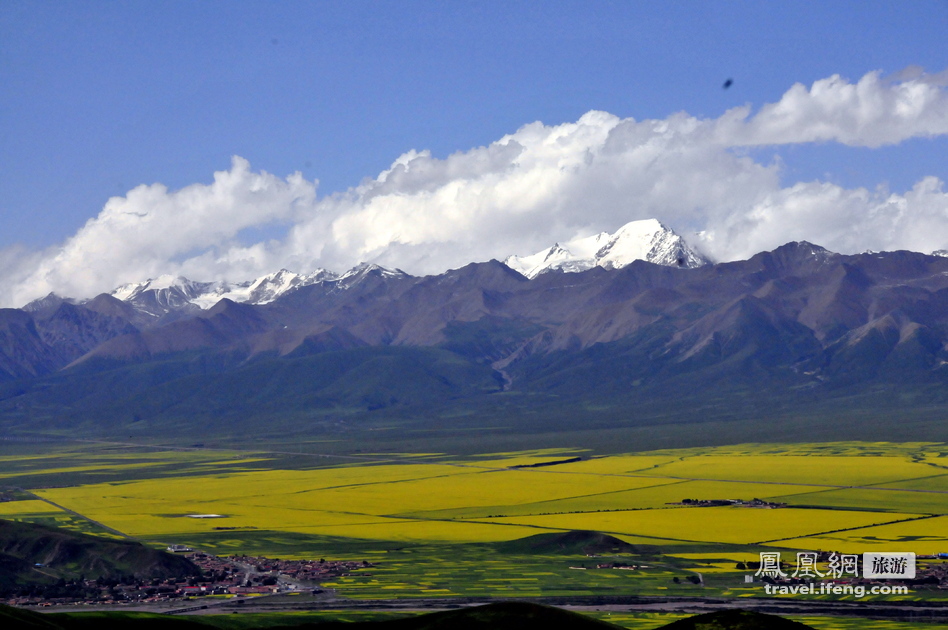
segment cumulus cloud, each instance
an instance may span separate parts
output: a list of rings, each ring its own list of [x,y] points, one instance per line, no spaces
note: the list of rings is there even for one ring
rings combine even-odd
[[[742,120],[750,111],[746,108],[734,110],[722,120],[723,141],[731,145],[742,144],[751,145],[833,141],[852,146],[876,147],[898,143],[911,137],[930,137],[948,133],[948,110],[944,88],[944,73],[931,76],[922,74],[902,81],[884,80],[878,72],[870,72],[854,84],[837,75],[815,82],[809,90],[803,84],[795,84],[777,103],[765,105],[750,121]]]
[[[752,112],[750,107],[735,108],[712,120],[679,113],[660,120],[625,119],[593,110],[575,122],[549,126],[536,121],[490,144],[438,159],[425,151],[410,151],[397,158],[389,169],[345,192],[317,199],[316,185],[295,174],[285,179],[253,171],[245,160],[235,157],[230,170],[216,173],[213,183],[171,191],[160,185],[140,186],[121,198],[110,199],[100,213],[60,247],[0,265],[14,270],[0,288],[2,302],[18,305],[52,291],[82,298],[130,282],[171,272],[197,279],[247,279],[284,267],[304,272],[319,267],[341,270],[367,260],[417,273],[436,273],[477,260],[533,253],[555,242],[615,229],[631,220],[657,217],[717,260],[740,259],[793,240],[808,240],[841,252],[903,248],[924,251],[948,247],[948,195],[939,179],[923,176],[910,191],[850,189],[819,181],[781,185],[781,162],[762,163],[745,155],[741,147],[818,142],[874,147],[948,134],[948,76],[909,69],[892,78],[871,72],[853,84],[835,75],[807,87],[795,85],[778,101]],[[247,244],[238,240],[241,230],[276,222],[289,226],[283,238]]]
[[[948,193],[944,193],[942,181],[934,177],[926,177],[904,194],[892,193],[881,187],[873,192],[863,188],[846,189],[836,185],[819,182],[798,183],[790,187],[772,191],[757,202],[740,212],[729,213],[709,221],[709,229],[698,236],[705,249],[721,260],[741,259],[786,242],[808,240],[840,253],[856,253],[867,250],[888,251],[901,249],[928,252],[948,247]]]
[[[85,297],[113,288],[118,284],[154,277],[164,273],[191,270],[215,275],[238,268],[243,261],[252,260],[251,269],[265,263],[266,247],[249,248],[243,255],[232,241],[242,229],[277,221],[298,220],[303,209],[311,209],[316,196],[315,186],[296,173],[284,180],[264,172],[254,174],[246,160],[235,156],[229,171],[216,172],[210,185],[195,184],[173,192],[160,184],[138,186],[122,197],[110,198],[98,216],[90,220],[62,245],[27,265],[30,273],[24,274],[24,265],[19,265],[20,279],[11,287],[12,301],[18,303],[54,291],[60,294]]]

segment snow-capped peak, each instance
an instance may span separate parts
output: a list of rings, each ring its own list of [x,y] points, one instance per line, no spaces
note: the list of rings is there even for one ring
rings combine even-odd
[[[211,282],[195,282],[181,276],[166,274],[155,278],[151,278],[143,282],[123,285],[114,290],[110,295],[124,301],[130,301],[147,292],[160,296],[174,296],[179,299],[189,300],[204,293],[219,283]]]
[[[362,262],[344,273],[336,279],[339,281],[340,286],[351,286],[372,272],[377,272],[380,276],[388,278],[407,277],[407,273],[399,269],[391,269],[372,263]]]
[[[542,273],[554,270],[569,272],[583,271],[599,266],[609,269],[624,267],[636,259],[663,265],[689,268],[701,266],[708,263],[704,257],[688,246],[682,238],[655,219],[629,222],[612,234],[604,232],[591,236],[574,239],[562,245],[558,243],[547,249],[529,256],[510,256],[503,263],[529,278],[533,278]]]
[[[193,304],[194,300],[216,289],[221,284],[214,282],[196,282],[180,276],[164,275],[138,283],[124,284],[110,293],[113,297],[131,304],[138,310],[154,317],[160,317],[172,311],[191,310],[198,308]]]
[[[232,284],[224,282],[219,284],[215,289],[197,297],[191,302],[203,309],[209,309],[222,299],[226,298],[236,302],[244,302],[254,304],[266,304],[295,289],[322,281],[335,279],[337,275],[324,269],[318,269],[309,274],[298,274],[284,269],[277,271],[253,280]]]
[[[111,295],[134,306],[139,310],[157,318],[173,311],[192,311],[209,309],[222,299],[255,304],[265,304],[294,289],[325,280],[336,279],[336,274],[320,268],[309,274],[298,274],[283,269],[256,279],[237,283],[221,282],[196,282],[180,276],[165,275],[139,283],[125,284],[112,291]]]
[[[341,276],[324,269],[318,269],[308,274],[300,274],[283,269],[252,280],[234,283],[226,281],[208,282],[196,282],[180,276],[164,275],[141,282],[122,285],[111,292],[112,296],[130,304],[138,310],[155,318],[162,318],[171,312],[196,312],[209,309],[225,298],[236,302],[254,304],[267,304],[288,293],[302,287],[322,282],[335,282],[335,288],[348,289],[373,272],[385,278],[408,277],[406,273],[397,269],[388,269],[375,264],[361,263]]]

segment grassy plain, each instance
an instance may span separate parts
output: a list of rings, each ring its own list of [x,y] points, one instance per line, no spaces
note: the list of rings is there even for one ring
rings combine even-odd
[[[0,503],[0,517],[47,522],[51,519],[88,532],[102,526],[153,544],[185,543],[219,554],[248,553],[278,557],[341,557],[370,560],[376,568],[337,580],[332,587],[351,597],[419,597],[461,595],[724,594],[736,597],[758,595],[759,588],[743,585],[743,572],[734,568],[769,547],[791,555],[797,550],[833,549],[850,553],[888,549],[921,553],[948,551],[948,447],[941,444],[847,443],[789,445],[751,444],[715,448],[669,450],[603,456],[565,449],[456,456],[439,453],[365,453],[335,456],[289,452],[216,451],[200,448],[168,451],[128,445],[81,445],[33,455],[0,454],[0,486],[11,500]],[[569,568],[587,562],[582,555],[506,553],[496,544],[537,534],[574,530],[605,531],[637,546],[634,571]],[[756,499],[788,504],[784,507],[687,507],[681,500]],[[671,581],[699,573],[706,577],[702,586]],[[580,455],[583,461],[562,463]]]

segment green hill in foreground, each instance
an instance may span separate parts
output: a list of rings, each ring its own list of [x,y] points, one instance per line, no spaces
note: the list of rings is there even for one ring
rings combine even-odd
[[[456,610],[426,614],[404,619],[370,622],[333,622],[319,623],[307,622],[291,626],[271,627],[271,630],[361,630],[550,630],[562,628],[572,630],[617,630],[618,626],[554,607],[522,602],[506,602]],[[215,625],[210,618],[187,618],[137,613],[108,612],[104,613],[61,613],[43,614],[0,605],[0,626],[7,630],[31,629],[42,630],[110,630],[134,626],[140,630],[170,628],[184,630],[207,630]],[[665,627],[671,630],[806,630],[809,626],[776,616],[740,610],[729,610],[705,614],[677,621]],[[241,627],[248,628],[253,627],[242,623]]]
[[[187,559],[147,547],[138,542],[107,539],[31,523],[0,520],[0,589],[16,585],[54,582],[59,579],[75,579],[81,576],[91,579],[101,578],[114,579],[124,576],[147,578],[183,577],[201,574],[199,569]]]

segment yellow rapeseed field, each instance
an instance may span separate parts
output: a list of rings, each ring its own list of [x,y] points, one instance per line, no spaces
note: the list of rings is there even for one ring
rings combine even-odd
[[[55,507],[44,501],[36,500],[21,500],[15,501],[0,502],[0,517],[9,519],[13,519],[28,515],[53,514],[63,514],[62,510]]]
[[[918,554],[948,553],[948,516],[938,517],[822,535],[791,540],[781,543],[781,546],[795,548],[830,549],[846,553],[858,553],[880,551],[913,551]]]
[[[97,484],[37,491],[44,497],[75,510],[110,527],[137,537],[177,533],[209,532],[221,527],[304,532],[343,535],[339,527],[380,522],[381,516],[435,509],[502,503],[511,504],[545,498],[552,499],[638,486],[648,482],[632,478],[611,477],[592,479],[585,475],[555,475],[528,469],[472,472],[467,468],[434,464],[336,468],[305,471],[273,471]],[[204,514],[220,515],[227,518],[188,518]]]
[[[474,506],[505,506],[537,501],[551,500],[640,487],[654,482],[634,478],[612,477],[592,477],[585,475],[545,472],[547,469],[521,469],[459,474],[443,477],[436,477],[402,483],[344,488],[318,492],[318,500],[330,502],[347,510],[379,512],[381,505],[388,506],[387,514],[405,514],[419,511],[462,508]]]
[[[492,522],[569,530],[591,530],[623,535],[652,537],[672,540],[735,543],[751,543],[805,536],[809,534],[841,529],[867,526],[913,517],[908,515],[829,510],[771,509],[728,507],[708,508],[679,508],[523,517],[492,518]]]
[[[510,525],[444,521],[400,520],[391,519],[381,523],[344,526],[315,527],[304,532],[325,535],[406,542],[491,542],[511,540],[546,532],[547,530]]]
[[[577,451],[559,450],[490,454],[454,461],[426,462],[402,456],[403,463],[359,464],[303,470],[263,469],[251,471],[215,470],[215,466],[264,461],[267,455],[223,452],[106,454],[84,460],[76,453],[29,468],[28,473],[127,467],[152,478],[34,490],[40,496],[126,534],[162,541],[189,534],[266,531],[398,541],[496,541],[551,531],[586,529],[615,533],[629,539],[737,543],[756,543],[789,538],[807,549],[816,541],[851,540],[861,545],[877,534],[876,541],[939,540],[940,520],[919,521],[915,524],[879,525],[914,516],[934,513],[942,496],[936,492],[902,492],[895,488],[938,490],[948,479],[937,465],[945,461],[938,446],[842,443],[805,446],[750,445],[596,457],[572,463],[532,468],[511,467],[573,457]],[[754,499],[790,502],[791,508],[689,508],[667,505],[687,499]],[[56,511],[48,504],[34,501],[0,503],[1,514]],[[149,466],[176,462],[192,476],[173,476],[167,469],[150,473]],[[847,488],[883,484],[891,490]],[[791,506],[821,505],[828,509],[798,509]],[[192,518],[196,515],[217,515],[213,518]]]
[[[613,455],[605,457],[597,457],[577,462],[557,466],[556,470],[568,472],[602,474],[621,474],[647,472],[656,466],[677,461],[678,457],[663,455],[656,456],[652,455]]]
[[[931,476],[934,472],[930,466],[910,461],[902,457],[868,457],[773,455],[700,455],[656,467],[648,472],[655,475],[693,479],[730,480],[847,486],[876,484],[914,478]]]
[[[821,490],[777,496],[772,500],[801,505],[844,508],[867,509],[897,512],[914,512],[926,514],[948,514],[948,495],[940,493],[895,491],[888,486],[879,487]]]
[[[929,475],[927,476],[897,481],[883,484],[879,484],[879,488],[890,488],[932,491],[948,494],[948,471],[944,471],[934,468],[929,468]]]
[[[455,508],[413,513],[412,515],[442,518],[483,518],[488,516],[545,515],[556,513],[604,511],[668,507],[668,503],[678,503],[685,499],[740,499],[749,500],[755,498],[769,499],[774,493],[805,492],[813,488],[805,486],[791,486],[780,484],[759,484],[734,482],[686,481],[651,478],[630,478],[639,483],[640,487],[627,490],[614,490],[559,499],[549,499],[532,502],[500,504],[480,507]]]

